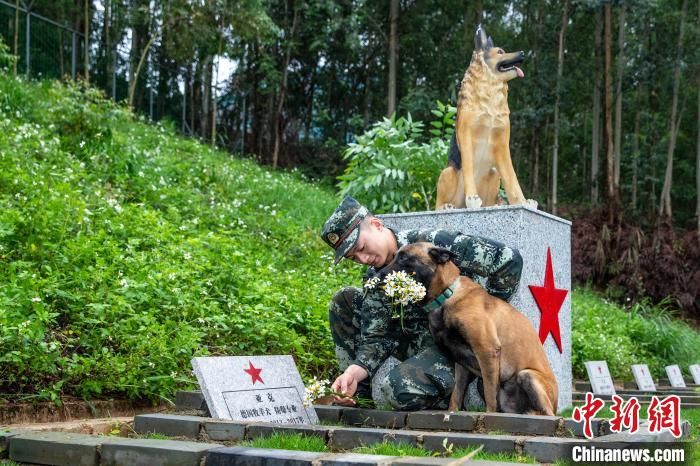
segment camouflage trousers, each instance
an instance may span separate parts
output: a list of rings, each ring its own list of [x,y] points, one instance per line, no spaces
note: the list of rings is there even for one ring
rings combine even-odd
[[[400,410],[446,409],[454,383],[454,365],[449,359],[434,343],[428,332],[424,334],[413,339],[402,338],[392,355],[402,362],[391,370],[381,388],[385,398],[392,408]],[[360,339],[360,313],[362,308],[363,294],[359,288],[346,287],[335,294],[329,307],[329,322],[340,372],[345,370],[355,358]],[[366,379],[358,387],[358,396],[371,397],[370,379]]]

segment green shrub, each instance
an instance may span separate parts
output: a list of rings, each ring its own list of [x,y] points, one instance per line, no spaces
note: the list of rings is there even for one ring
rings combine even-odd
[[[0,36],[0,73],[4,69],[8,69],[14,64],[16,60],[16,56],[10,53],[9,47],[4,43],[2,36]]]
[[[425,140],[423,123],[412,120],[411,115],[398,118],[394,115],[375,124],[354,143],[350,144],[345,152],[344,157],[348,164],[344,174],[338,177],[341,194],[351,194],[366,205],[373,211],[378,213],[429,210],[434,208],[437,178],[445,165],[449,148],[449,137],[453,131],[455,109],[438,102],[438,108],[432,112],[440,119],[431,123],[431,138]]]
[[[572,364],[575,377],[586,378],[584,362],[592,360],[606,360],[612,377],[617,381],[632,380],[631,365],[646,363],[655,377],[666,377],[664,367],[671,364],[678,364],[684,372],[688,373],[688,366],[697,362],[700,334],[687,324],[671,318],[672,311],[663,304],[654,306],[645,301],[634,305],[629,309],[624,309],[602,298],[587,288],[574,291],[572,311]]]

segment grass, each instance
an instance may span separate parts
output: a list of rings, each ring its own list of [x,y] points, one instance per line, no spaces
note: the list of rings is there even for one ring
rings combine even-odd
[[[260,437],[253,440],[238,443],[241,446],[246,446],[256,448],[263,448],[306,451],[317,452],[322,452],[329,451],[322,438],[314,436],[307,436],[299,434],[275,433],[268,437]]]
[[[214,355],[292,354],[303,376],[335,377],[334,353],[327,320],[327,304],[335,291],[350,284],[358,286],[363,268],[346,261],[333,268],[329,249],[318,236],[321,225],[339,201],[335,192],[308,181],[298,172],[271,171],[252,162],[178,136],[170,123],[148,124],[121,106],[105,101],[97,91],[59,82],[28,82],[0,74],[0,281],[0,365],[3,369],[0,400],[60,401],[63,396],[172,399],[176,391],[196,387],[190,364],[191,357]],[[607,359],[614,377],[628,377],[630,363],[646,362],[654,372],[668,363],[684,364],[697,354],[691,350],[700,346],[700,335],[670,317],[659,307],[618,308],[585,288],[573,292],[573,360],[575,376],[583,376],[583,360]]]

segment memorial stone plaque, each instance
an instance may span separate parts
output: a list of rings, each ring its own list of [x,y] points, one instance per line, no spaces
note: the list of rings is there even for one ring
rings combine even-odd
[[[318,418],[314,409],[303,405],[305,388],[292,356],[241,356],[219,357],[199,357],[191,359],[194,371],[211,414],[215,418],[244,421],[270,422],[288,424],[318,424]]]
[[[695,384],[700,384],[700,364],[695,364],[690,366],[689,367],[689,368],[693,378]]]
[[[684,388],[686,387],[679,365],[671,365],[665,367],[665,368],[671,387],[678,388]]]
[[[607,395],[615,395],[615,390],[612,379],[609,372],[607,364],[605,361],[587,361],[585,365],[592,388],[594,394]]]
[[[645,364],[637,364],[632,366],[632,371],[637,385],[639,390],[655,392],[656,388],[650,373],[648,366]]]

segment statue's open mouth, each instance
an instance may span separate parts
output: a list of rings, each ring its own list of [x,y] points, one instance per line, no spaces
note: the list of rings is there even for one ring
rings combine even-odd
[[[507,72],[513,70],[515,70],[519,78],[520,77],[524,77],[524,73],[517,65],[521,64],[524,60],[524,57],[521,55],[509,60],[505,60],[498,63],[497,68],[498,72]]]

